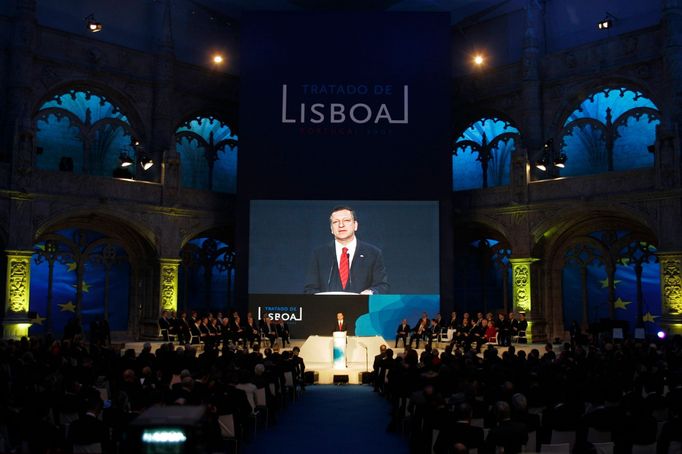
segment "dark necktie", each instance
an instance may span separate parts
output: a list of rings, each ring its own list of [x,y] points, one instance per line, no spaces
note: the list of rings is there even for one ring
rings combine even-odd
[[[339,270],[340,279],[342,284],[342,287],[345,291],[349,276],[349,267],[348,248],[343,247],[340,259]]]

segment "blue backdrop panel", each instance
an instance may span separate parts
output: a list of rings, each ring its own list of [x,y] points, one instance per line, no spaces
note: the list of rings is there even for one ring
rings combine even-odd
[[[412,327],[425,311],[432,319],[440,309],[440,295],[372,295],[369,299],[369,312],[359,317],[356,322],[356,335],[365,336],[382,335],[387,341],[392,342],[396,335],[396,329],[404,318],[408,319],[408,323]]]

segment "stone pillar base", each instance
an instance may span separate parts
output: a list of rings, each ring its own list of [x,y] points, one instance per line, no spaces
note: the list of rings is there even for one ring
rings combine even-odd
[[[664,330],[666,330],[670,336],[675,335],[682,335],[682,315],[667,315],[657,320]]]
[[[24,337],[28,337],[28,330],[31,324],[26,316],[14,316],[10,317],[7,317],[1,321],[2,331],[2,339],[13,339],[18,340]]]

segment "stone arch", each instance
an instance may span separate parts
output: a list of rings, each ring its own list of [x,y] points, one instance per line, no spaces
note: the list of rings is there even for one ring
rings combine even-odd
[[[128,271],[123,273],[123,279],[128,285],[127,292],[123,291],[127,296],[127,306],[120,307],[122,311],[127,311],[127,322],[124,327],[115,330],[124,332],[127,337],[137,337],[144,319],[157,316],[159,304],[159,260],[153,234],[149,230],[121,217],[105,213],[85,211],[55,216],[44,222],[37,228],[33,240],[35,245],[46,244],[50,241],[60,241],[64,232],[90,232],[101,236],[101,239],[87,239],[87,247],[95,246],[99,243],[106,247],[116,246],[121,248],[126,254],[116,256],[116,263],[125,263]],[[76,265],[76,307],[80,304],[83,293],[88,291],[80,287],[85,286],[85,278]],[[50,311],[55,311],[53,306],[58,303],[48,298],[46,305]],[[105,283],[105,295],[111,289],[122,291],[117,287],[112,287]],[[105,296],[104,314],[108,314],[107,303],[109,299]],[[107,253],[102,252],[102,260],[108,260]],[[37,249],[36,256],[44,255]],[[108,275],[104,281],[108,283]],[[112,304],[119,300],[113,299]],[[80,309],[75,313],[80,315]]]
[[[135,105],[135,101],[124,93],[110,86],[94,80],[87,80],[77,79],[59,83],[47,89],[43,95],[39,97],[33,107],[32,118],[35,118],[41,106],[55,96],[74,90],[90,90],[102,95],[109,99],[121,109],[125,113],[129,120],[132,128],[138,133],[140,139],[144,143],[148,139],[147,129],[141,115]]]
[[[223,116],[201,113],[192,117],[188,117],[174,129],[174,145],[180,159],[182,170],[181,174],[183,186],[198,189],[205,189],[219,192],[236,193],[238,154],[238,137],[233,127]]]
[[[482,217],[474,217],[458,222],[454,227],[454,273],[453,286],[455,290],[455,309],[487,312],[501,310],[507,311],[512,305],[509,277],[511,272],[511,265],[510,260],[512,253],[510,237],[504,227],[490,219]]]
[[[475,189],[506,185],[510,184],[512,153],[521,147],[521,132],[505,114],[501,116],[485,113],[460,125],[459,129],[455,130],[452,142],[452,159],[453,191]]]
[[[178,308],[183,311],[196,310],[200,312],[221,312],[225,314],[236,307],[236,283],[237,253],[235,246],[234,232],[231,226],[215,226],[207,228],[194,230],[191,234],[185,235],[181,242],[181,248],[178,252],[180,257]]]
[[[594,93],[605,88],[620,86],[640,91],[648,98],[652,100],[659,107],[666,104],[660,99],[659,92],[651,86],[647,82],[640,79],[623,76],[615,76],[607,79],[596,81],[590,81],[568,85],[567,90],[571,92],[561,97],[553,114],[546,127],[546,137],[553,137],[555,132],[560,130],[566,118],[585,98]]]
[[[629,231],[628,235],[615,241],[613,248],[617,249],[626,245],[624,242],[634,240],[656,245],[658,241],[657,236],[643,217],[624,209],[620,210],[601,208],[595,208],[587,210],[569,210],[556,219],[546,221],[532,230],[534,242],[533,257],[540,259],[540,281],[537,288],[544,318],[547,322],[547,335],[550,340],[556,337],[564,338],[565,325],[564,314],[564,287],[563,274],[565,263],[565,253],[576,244],[583,244],[597,248],[601,247],[597,241],[588,235],[601,231]],[[602,258],[606,269],[617,266],[611,258]],[[613,277],[606,280],[609,290],[609,299],[613,299]],[[614,270],[610,270],[608,275],[613,276]]]

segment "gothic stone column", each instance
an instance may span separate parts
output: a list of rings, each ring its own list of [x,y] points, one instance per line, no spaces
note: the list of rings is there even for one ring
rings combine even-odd
[[[159,313],[164,310],[173,311],[177,311],[178,289],[178,279],[180,259],[167,259],[162,258],[160,261],[160,300]]]
[[[661,323],[668,326],[671,334],[682,334],[682,252],[658,252],[657,255],[659,259],[660,267],[661,294],[662,300],[662,314]]]
[[[512,281],[513,303],[513,312],[525,312],[527,315],[528,325],[527,334],[530,342],[532,342],[533,328],[532,305],[532,272],[531,267],[532,263],[538,260],[534,258],[511,258],[510,261],[512,265]]]
[[[28,335],[28,329],[30,325],[28,318],[29,302],[30,280],[30,260],[34,251],[7,250],[6,303],[3,320],[4,338],[20,338]]]

